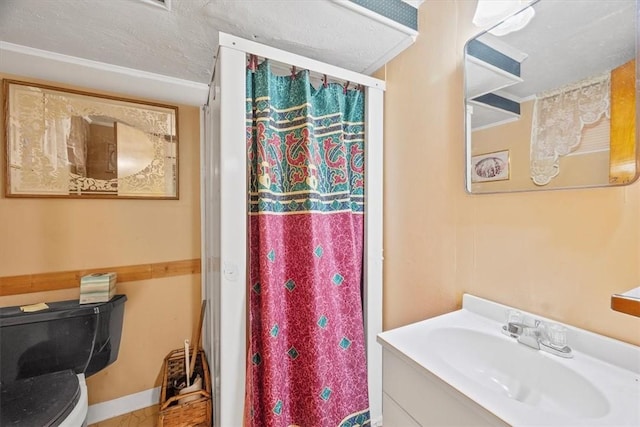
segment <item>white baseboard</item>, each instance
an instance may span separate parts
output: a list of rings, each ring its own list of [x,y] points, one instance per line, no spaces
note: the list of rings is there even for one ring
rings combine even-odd
[[[149,407],[159,403],[160,393],[160,387],[146,390],[101,403],[90,405],[88,409],[87,422],[90,425],[111,418],[137,410]]]

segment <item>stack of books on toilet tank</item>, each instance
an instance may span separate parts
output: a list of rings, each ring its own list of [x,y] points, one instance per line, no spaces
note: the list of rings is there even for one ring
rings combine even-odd
[[[116,288],[117,275],[114,271],[110,273],[96,273],[84,276],[81,278],[80,287],[80,293],[79,304],[85,304],[96,303],[109,301],[115,294]]]

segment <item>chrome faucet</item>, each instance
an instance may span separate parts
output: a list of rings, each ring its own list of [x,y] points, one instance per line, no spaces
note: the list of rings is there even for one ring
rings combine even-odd
[[[540,349],[540,339],[542,335],[542,331],[540,327],[540,320],[534,320],[534,324],[531,326],[521,323],[512,322],[508,323],[509,330],[513,338],[514,335],[518,342],[535,349]]]
[[[545,322],[525,316],[518,312],[510,312],[508,316],[510,320],[501,328],[504,334],[516,339],[520,343],[537,350],[541,350],[565,358],[572,358],[573,354],[571,348],[566,345],[566,329],[559,325]]]

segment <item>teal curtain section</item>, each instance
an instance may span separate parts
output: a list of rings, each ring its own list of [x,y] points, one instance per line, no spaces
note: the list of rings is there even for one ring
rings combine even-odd
[[[249,71],[247,79],[247,135],[250,170],[250,211],[254,213],[259,211],[290,212],[351,210],[362,213],[364,204],[364,92],[357,90],[345,90],[341,84],[334,83],[315,88],[310,84],[308,71],[300,71],[295,77],[274,75],[270,70],[269,62],[265,60],[254,74]],[[302,203],[289,201],[286,196],[301,192],[314,193]],[[258,197],[260,192],[268,192],[277,197]]]

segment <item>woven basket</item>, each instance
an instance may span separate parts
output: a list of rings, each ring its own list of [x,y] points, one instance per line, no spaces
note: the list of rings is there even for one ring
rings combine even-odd
[[[158,427],[175,427],[212,426],[212,411],[211,384],[208,364],[202,348],[198,352],[194,370],[203,380],[203,389],[194,392],[178,395],[178,391],[174,389],[174,384],[185,380],[184,349],[179,349],[171,352],[165,359],[163,373],[163,382],[160,401]],[[185,403],[179,403],[177,400],[192,396],[197,398]]]

